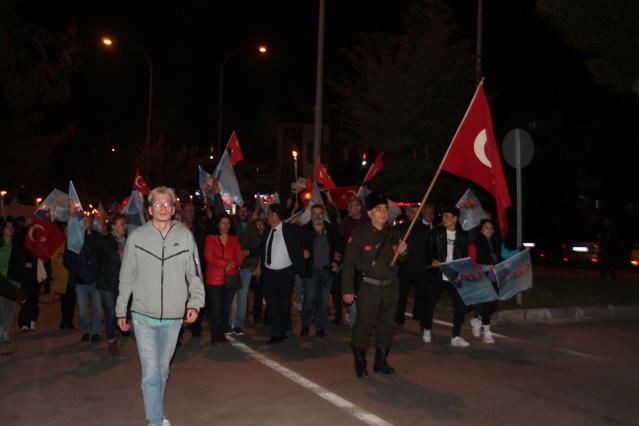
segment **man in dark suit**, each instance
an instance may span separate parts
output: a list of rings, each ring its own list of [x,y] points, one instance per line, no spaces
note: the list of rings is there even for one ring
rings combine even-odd
[[[259,246],[243,251],[242,256],[262,256],[262,279],[264,283],[264,293],[266,301],[266,307],[271,327],[271,337],[263,342],[269,344],[281,342],[287,338],[286,332],[290,326],[291,295],[293,291],[296,272],[302,277],[308,276],[307,258],[310,258],[314,235],[306,229],[294,224],[284,223],[286,208],[277,202],[269,206],[269,210],[266,216],[270,228],[262,234]]]

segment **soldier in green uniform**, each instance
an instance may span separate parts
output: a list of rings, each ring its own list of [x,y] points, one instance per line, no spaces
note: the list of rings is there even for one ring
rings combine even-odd
[[[357,293],[358,312],[351,336],[351,348],[354,353],[356,377],[368,376],[366,365],[366,353],[369,346],[371,333],[374,333],[374,344],[376,348],[374,371],[386,374],[395,373],[394,369],[388,365],[387,358],[393,338],[393,326],[399,293],[397,264],[390,266],[395,254],[399,253],[398,261],[403,262],[407,257],[407,244],[401,240],[399,232],[388,223],[388,202],[386,197],[378,191],[374,191],[366,197],[365,202],[371,221],[354,230],[346,245],[342,274],[342,291],[344,304],[352,304],[355,298],[354,270],[364,271],[364,275]]]

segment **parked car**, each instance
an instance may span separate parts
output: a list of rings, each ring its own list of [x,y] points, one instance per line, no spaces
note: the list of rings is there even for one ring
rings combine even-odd
[[[632,270],[637,271],[639,271],[639,244],[637,243],[636,243],[632,245],[631,250],[629,255],[629,259],[630,265]]]
[[[576,241],[570,241],[562,243],[562,258],[566,267],[571,267],[575,265],[589,265],[596,266],[599,262],[599,256],[601,248],[599,242],[593,240],[589,241],[583,241],[580,240]]]
[[[578,265],[582,265],[599,266],[600,260],[601,244],[596,236],[590,236],[590,238],[585,238],[573,239],[566,242],[562,243],[562,259],[566,267],[570,267]],[[616,250],[614,263],[617,267],[627,265],[630,246],[625,241],[620,241]],[[637,253],[639,260],[639,249]]]
[[[562,259],[562,245],[560,237],[549,236],[548,234],[543,234],[538,236],[534,236],[526,242],[523,242],[523,246],[530,249],[531,260],[536,263],[549,263],[560,262]]]

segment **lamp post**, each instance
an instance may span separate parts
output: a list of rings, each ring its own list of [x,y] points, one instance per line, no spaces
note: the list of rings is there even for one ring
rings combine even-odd
[[[240,48],[233,51],[227,55],[222,63],[220,71],[219,93],[218,116],[218,124],[217,147],[217,152],[220,153],[221,151],[221,135],[222,113],[223,86],[223,81],[224,69],[227,62],[232,56],[239,52],[244,51],[251,50],[255,50],[254,46],[247,48]],[[267,48],[264,46],[259,46],[258,51],[262,54],[267,53]]]
[[[134,43],[118,41],[117,43],[129,45],[135,48],[144,55],[148,62],[149,66],[149,88],[148,111],[145,148],[146,156],[146,177],[148,181],[150,178],[150,150],[151,128],[152,104],[153,73],[152,63],[149,56],[144,50]],[[101,39],[105,45],[110,46],[115,42],[111,39],[105,37]]]
[[[0,197],[1,195],[0,201],[2,208],[3,220],[6,220],[6,217],[4,209],[4,200],[5,196],[7,193],[8,192],[3,190],[1,191],[0,192]]]

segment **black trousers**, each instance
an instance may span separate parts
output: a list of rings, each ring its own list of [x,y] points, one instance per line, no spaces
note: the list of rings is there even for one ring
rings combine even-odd
[[[271,328],[271,335],[278,337],[283,335],[291,327],[291,298],[294,288],[296,270],[291,266],[281,270],[272,270],[264,266],[262,269],[262,277],[264,288],[264,294],[266,301],[266,308]]]
[[[342,277],[341,271],[332,276],[331,291],[331,297],[332,301],[335,311],[335,321],[342,321],[343,315],[343,305],[341,287],[341,275]]]
[[[454,310],[453,320],[452,337],[460,336],[461,326],[465,318],[466,307],[457,290],[451,282],[440,279],[437,277],[432,277],[430,284],[430,292],[427,301],[425,314],[420,323],[422,329],[432,330],[432,323],[435,309],[438,301],[445,289],[448,293],[452,301]]]
[[[253,276],[251,283],[253,290],[253,319],[255,323],[260,323],[263,319],[263,297],[264,299],[263,283],[261,275],[259,276]]]
[[[61,322],[65,325],[73,325],[76,305],[76,300],[77,296],[76,294],[75,287],[71,286],[67,286],[66,292],[60,295],[61,318]]]
[[[399,296],[395,318],[395,323],[404,325],[405,321],[405,314],[407,302],[411,287],[415,285],[414,306],[412,312],[414,318],[420,319],[424,314],[428,294],[427,287],[427,283],[428,277],[425,271],[417,273],[400,270],[398,274],[399,284]]]

